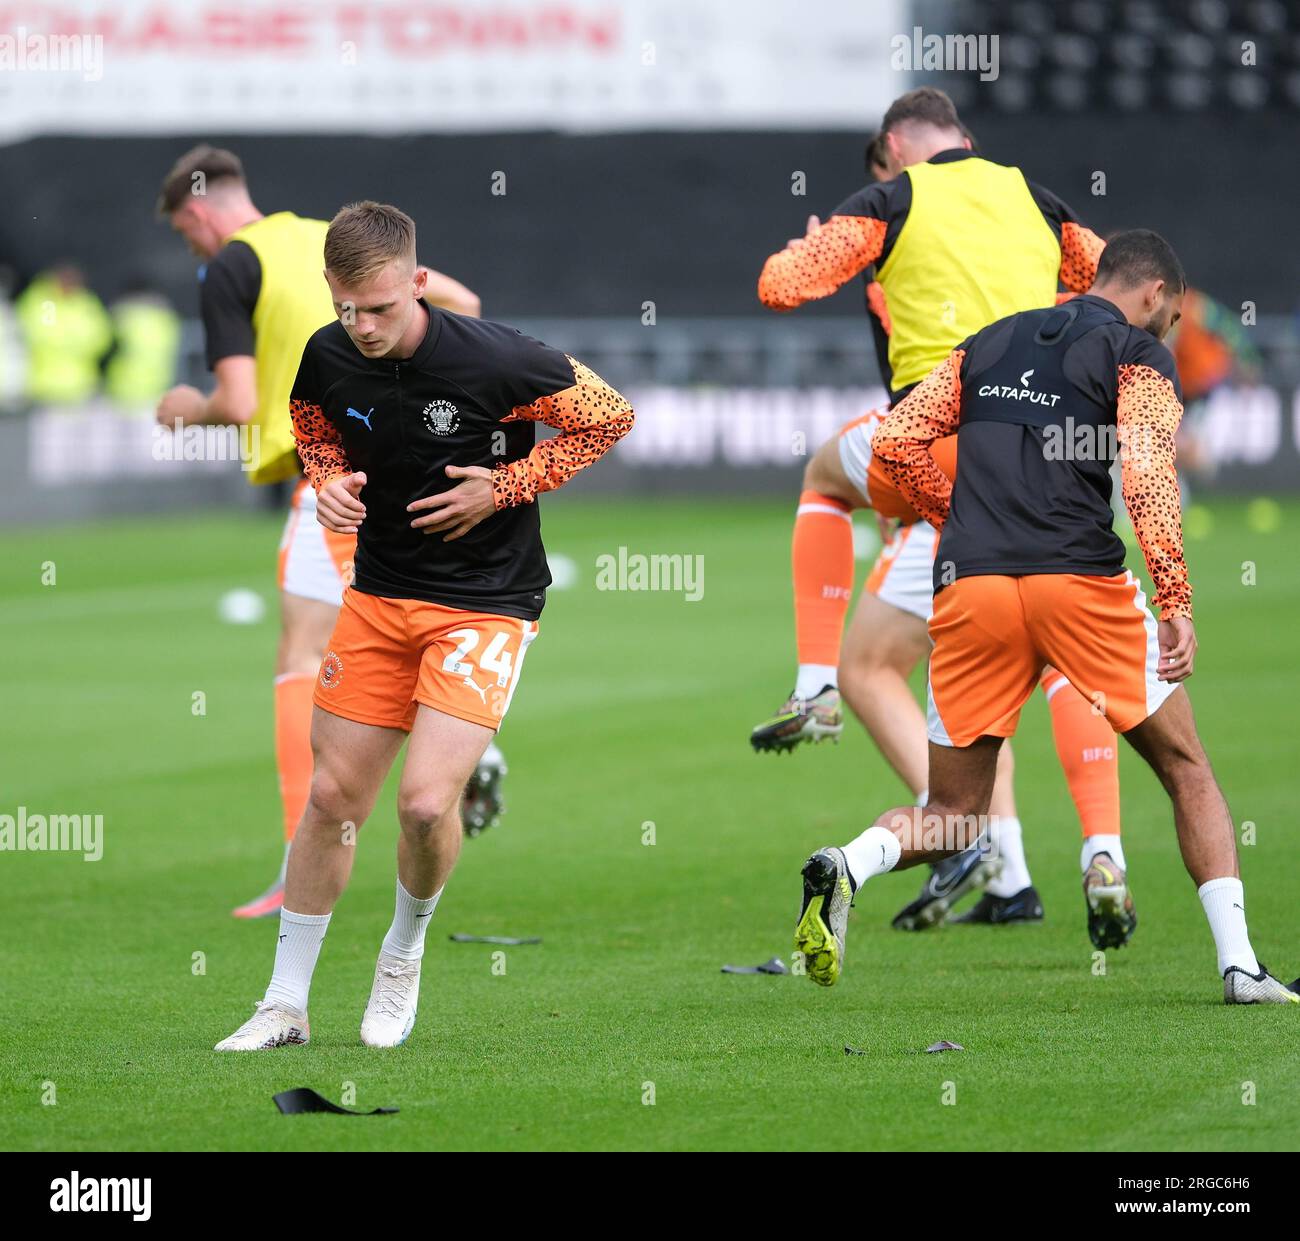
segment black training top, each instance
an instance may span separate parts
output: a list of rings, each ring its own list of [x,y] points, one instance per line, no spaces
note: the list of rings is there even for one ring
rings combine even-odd
[[[623,398],[580,363],[509,326],[421,305],[428,319],[424,337],[410,359],[369,358],[360,353],[338,321],[319,330],[308,340],[291,396],[291,412],[304,468],[317,491],[332,478],[358,470],[368,477],[360,498],[368,511],[359,529],[354,587],[362,592],[387,597],[420,599],[459,608],[535,619],[542,609],[550,577],[541,540],[536,494],[556,487],[604,453],[632,424],[631,408]],[[408,503],[450,490],[463,480],[446,477],[447,465],[491,468],[496,512],[456,540],[412,528]],[[535,445],[535,421],[561,428],[562,435]]]
[[[1027,311],[1002,319],[968,338],[899,404],[875,435],[874,450],[886,472],[922,516],[943,528],[935,560],[935,590],[967,575],[1063,573],[1112,576],[1124,571],[1125,548],[1113,529],[1111,468],[1121,444],[1125,501],[1158,591],[1155,601],[1167,616],[1190,613],[1190,590],[1182,554],[1177,480],[1174,470],[1174,435],[1181,413],[1181,392],[1172,355],[1151,333],[1130,324],[1113,303],[1086,294],[1053,308]],[[929,456],[927,444],[957,430],[957,471],[951,485]]]

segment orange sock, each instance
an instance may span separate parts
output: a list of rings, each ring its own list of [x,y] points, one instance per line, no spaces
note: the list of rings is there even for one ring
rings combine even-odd
[[[310,789],[313,764],[310,736],[315,675],[291,674],[275,678],[275,719],[276,753],[280,793],[283,806],[286,842],[291,840],[305,809]]]
[[[800,494],[792,541],[792,568],[794,587],[796,638],[799,665],[826,666],[833,671],[838,665],[845,617],[852,594],[854,571],[851,508],[841,501],[807,489]]]
[[[1085,836],[1120,836],[1120,807],[1117,738],[1104,716],[1095,712],[1087,701],[1059,671],[1048,666],[1039,682],[1048,700],[1057,751]]]

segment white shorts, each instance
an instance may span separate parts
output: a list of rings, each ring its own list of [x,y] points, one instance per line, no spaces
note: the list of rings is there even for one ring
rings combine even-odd
[[[278,584],[282,592],[339,607],[344,587],[351,582],[357,537],[327,531],[316,519],[316,492],[302,479],[294,491],[279,549]]]
[[[845,425],[838,434],[837,445],[841,464],[847,476],[869,506],[874,507],[868,488],[868,480],[872,458],[872,437],[886,415],[886,410],[873,410]]]
[[[881,551],[863,587],[883,601],[929,623],[933,602],[933,565],[939,532],[922,520],[912,524],[900,527],[893,538]]]

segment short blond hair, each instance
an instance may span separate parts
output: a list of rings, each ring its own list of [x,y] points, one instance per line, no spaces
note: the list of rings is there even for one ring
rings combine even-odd
[[[393,260],[407,260],[414,267],[416,260],[415,223],[409,216],[395,206],[366,200],[347,205],[336,214],[328,228],[324,245],[324,259],[327,269],[338,279],[347,284],[356,284],[369,279]]]

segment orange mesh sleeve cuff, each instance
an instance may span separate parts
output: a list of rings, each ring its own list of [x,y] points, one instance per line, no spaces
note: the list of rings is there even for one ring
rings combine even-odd
[[[299,457],[302,462],[307,479],[317,493],[331,479],[352,473],[342,448],[340,432],[325,416],[320,406],[306,401],[294,400],[290,402],[291,423]]]
[[[923,519],[940,529],[946,518],[953,484],[931,454],[933,441],[955,434],[960,421],[961,407],[961,386],[960,371],[964,356],[962,350],[954,350],[889,413],[877,430],[872,441],[873,456],[879,459],[886,475]]]
[[[767,307],[780,310],[792,309],[808,301],[829,296],[880,257],[887,227],[885,221],[869,217],[835,215],[813,234],[770,256],[764,266],[758,282],[758,298]]]
[[[1075,293],[1085,293],[1095,281],[1098,262],[1105,243],[1103,239],[1086,227],[1072,222],[1062,224],[1061,247],[1060,281],[1067,289]]]
[[[534,420],[558,429],[561,434],[537,444],[526,458],[497,466],[493,472],[494,503],[497,509],[533,502],[538,494],[558,488],[583,469],[594,463],[633,427],[634,415],[630,402],[583,364],[568,356],[576,380],[572,386],[514,409],[503,421]]]

